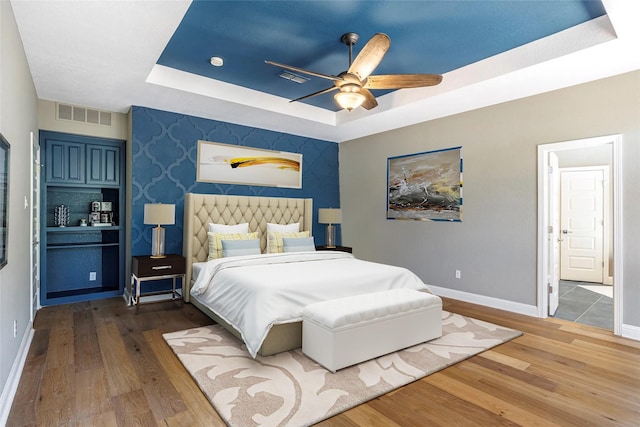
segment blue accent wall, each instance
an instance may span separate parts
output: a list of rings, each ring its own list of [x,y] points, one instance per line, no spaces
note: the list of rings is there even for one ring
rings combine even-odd
[[[132,255],[146,255],[151,253],[151,226],[143,224],[144,203],[176,203],[176,225],[166,227],[166,253],[182,253],[182,239],[184,204],[184,194],[190,192],[197,193],[281,197],[313,198],[314,215],[313,234],[317,245],[325,244],[325,226],[317,224],[317,209],[325,207],[339,207],[338,144],[331,142],[292,135],[142,107],[134,106],[132,112],[133,157],[132,162]],[[273,187],[223,184],[196,182],[197,140],[208,141],[257,148],[301,153],[303,157],[302,166],[302,189],[288,189]]]

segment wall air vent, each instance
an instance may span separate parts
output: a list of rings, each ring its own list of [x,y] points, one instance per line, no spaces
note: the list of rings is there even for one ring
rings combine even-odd
[[[279,77],[301,84],[306,82],[310,80],[310,79],[301,75],[288,71],[283,71],[279,76]]]
[[[112,113],[88,108],[69,105],[65,104],[57,103],[57,119],[61,120],[65,120],[105,126],[112,126]]]

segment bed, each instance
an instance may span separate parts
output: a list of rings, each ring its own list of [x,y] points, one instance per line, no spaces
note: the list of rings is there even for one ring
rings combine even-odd
[[[313,199],[193,194],[188,192],[185,196],[183,239],[183,253],[187,264],[183,294],[185,302],[190,302],[245,343],[251,354],[269,355],[301,347],[302,343],[302,306],[299,315],[283,305],[290,299],[295,304],[302,305],[318,300],[332,299],[355,293],[366,293],[388,288],[406,287],[429,292],[425,284],[412,273],[405,269],[357,260],[351,254],[335,251],[306,252],[229,257],[206,262],[209,248],[209,223],[233,225],[248,222],[250,232],[257,232],[260,239],[260,249],[264,254],[267,244],[267,223],[286,224],[299,223],[301,231],[311,231]],[[225,279],[235,286],[231,296],[223,293],[207,294],[207,287],[221,293],[222,285],[218,277],[215,286],[208,286],[210,274],[219,276],[237,274],[244,269],[250,269],[252,277],[243,276],[242,280],[248,282],[246,286],[254,289],[273,275],[268,288],[282,286],[284,294],[266,304],[253,301],[251,292],[236,284],[240,282],[235,275]],[[257,307],[285,307],[287,312],[266,326],[261,326],[261,332],[257,340],[235,319],[243,309],[235,305],[235,301],[242,301],[243,307],[250,307],[248,316],[263,313]],[[299,278],[303,271],[316,271],[312,279],[305,279],[303,285]],[[386,269],[401,270],[402,278],[388,277]],[[313,296],[301,296],[296,286],[312,290]],[[372,284],[358,278],[365,275],[381,279]],[[271,274],[272,264],[278,264],[278,269],[290,269]],[[325,272],[333,271],[333,276],[318,278]],[[339,270],[347,272],[343,275],[334,273]],[[354,289],[343,290],[348,285]],[[199,275],[200,279],[194,280],[195,275]]]

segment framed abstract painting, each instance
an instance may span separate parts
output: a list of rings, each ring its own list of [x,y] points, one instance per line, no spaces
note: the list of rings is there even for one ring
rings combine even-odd
[[[387,159],[387,219],[425,220],[440,221],[462,221],[462,204],[463,170],[462,147],[455,147],[446,149],[392,157]]]
[[[9,158],[10,146],[7,140],[0,134],[0,269],[4,267],[7,263],[8,255],[8,217],[7,219],[8,211],[9,176]]]
[[[257,185],[290,188],[302,188],[302,154],[262,149],[204,141],[198,141],[198,151],[196,180],[200,182],[212,182],[234,184]]]

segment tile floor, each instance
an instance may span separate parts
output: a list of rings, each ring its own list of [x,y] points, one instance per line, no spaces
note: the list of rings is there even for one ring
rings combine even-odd
[[[583,288],[578,285],[593,285],[593,283],[566,281],[560,280],[559,305],[554,317],[574,322],[598,327],[613,330],[613,299],[604,295]]]

